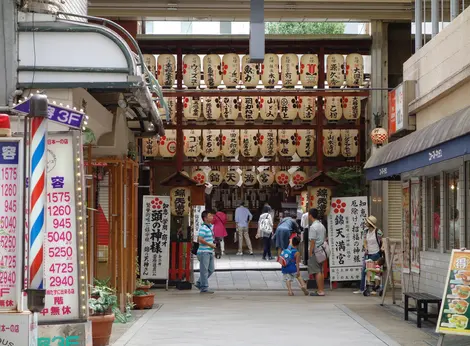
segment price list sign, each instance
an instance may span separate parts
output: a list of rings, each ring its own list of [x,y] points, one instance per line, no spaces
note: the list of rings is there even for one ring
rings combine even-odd
[[[21,266],[22,261],[20,257],[21,250],[22,212],[21,208],[22,202],[23,179],[19,164],[22,164],[22,143],[21,139],[9,138],[0,140],[0,206],[1,210],[0,215],[0,311],[11,311],[17,309],[21,292]]]

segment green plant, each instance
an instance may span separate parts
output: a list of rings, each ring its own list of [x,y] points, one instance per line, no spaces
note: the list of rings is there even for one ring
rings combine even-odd
[[[136,287],[149,286],[151,286],[151,282],[147,280],[137,279],[136,282]]]
[[[341,167],[326,173],[331,177],[335,179],[341,183],[336,187],[334,189],[333,195],[336,197],[350,197],[363,195],[366,193],[364,183],[364,177],[363,170],[357,167]]]
[[[149,293],[141,290],[135,290],[133,294],[133,296],[144,296],[149,295]]]
[[[115,289],[110,287],[109,283],[110,279],[109,278],[104,280],[94,279],[94,285],[91,285],[90,289],[91,291],[91,297],[88,302],[89,307],[92,311],[92,315],[105,315],[113,313],[115,316],[115,322],[126,323],[128,322],[128,317],[120,311],[119,307],[118,300]]]

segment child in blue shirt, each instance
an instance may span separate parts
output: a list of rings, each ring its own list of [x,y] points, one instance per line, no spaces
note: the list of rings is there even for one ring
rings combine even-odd
[[[300,252],[298,251],[298,247],[300,243],[300,237],[296,236],[297,237],[292,238],[292,243],[284,253],[285,255],[288,254],[288,258],[286,258],[286,265],[282,267],[283,278],[286,283],[288,290],[288,295],[293,296],[294,294],[292,290],[292,280],[297,279],[302,290],[305,295],[308,295],[309,293],[307,289],[305,281],[302,278],[300,274]]]

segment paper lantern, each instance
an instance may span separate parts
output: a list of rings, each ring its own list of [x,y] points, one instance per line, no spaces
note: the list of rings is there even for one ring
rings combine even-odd
[[[279,106],[279,99],[278,97],[268,96],[261,96],[259,99],[259,103],[260,117],[265,121],[273,121],[277,118],[278,114]]]
[[[382,145],[387,141],[388,135],[387,131],[383,128],[374,128],[371,133],[371,137],[372,141],[375,145],[380,146]]]
[[[240,72],[240,59],[238,55],[234,53],[228,53],[223,56],[222,63],[222,70],[223,81],[226,87],[232,88],[237,86],[239,84]]]
[[[203,57],[203,68],[204,80],[207,87],[211,89],[216,88],[220,85],[222,80],[221,63],[221,59],[219,55],[215,54],[209,54]]]
[[[275,176],[275,180],[277,184],[281,186],[285,186],[289,184],[291,177],[288,171],[280,170],[282,171],[277,172]]]
[[[253,121],[257,119],[259,115],[259,110],[258,106],[259,104],[258,97],[256,96],[242,96],[241,99],[241,114],[243,119],[247,121]]]
[[[329,87],[341,87],[344,82],[344,74],[343,70],[344,64],[344,59],[343,55],[337,54],[330,54],[327,59],[327,81]]]
[[[276,155],[277,151],[277,141],[276,139],[277,135],[276,130],[269,129],[265,130],[261,129],[263,130],[259,130],[259,136],[260,152],[262,156],[267,157],[273,157]]]
[[[201,61],[199,56],[195,54],[188,54],[183,57],[183,79],[184,85],[190,89],[198,88],[200,84],[201,70]]]
[[[191,177],[194,180],[199,184],[197,185],[202,185],[206,183],[207,182],[207,178],[206,173],[202,170],[198,168],[192,172]]]
[[[200,98],[198,97],[184,97],[183,102],[183,112],[184,118],[191,121],[195,121],[199,119],[201,115],[201,105]]]
[[[155,77],[156,75],[156,69],[157,63],[154,55],[148,54],[144,54],[143,56],[145,65],[146,65],[151,74]]]
[[[220,118],[221,113],[221,109],[220,98],[218,97],[208,97],[204,99],[203,106],[203,112],[204,118],[210,121],[214,121]]]
[[[315,118],[316,114],[316,97],[306,96],[302,96],[304,97],[298,97],[298,115],[301,120],[310,122],[311,121]]]
[[[309,158],[314,155],[315,143],[316,136],[315,135],[315,130],[311,129],[300,129],[296,131],[296,146],[297,146],[296,150],[298,155],[302,158]]]
[[[155,138],[143,138],[142,141],[142,152],[143,156],[150,157],[154,157],[158,156],[159,142],[159,140]]]
[[[257,156],[258,152],[259,143],[258,140],[259,136],[258,134],[258,130],[244,129],[245,130],[240,130],[241,144],[241,152],[242,156],[247,157],[253,157]]]
[[[315,54],[305,54],[301,56],[300,63],[300,80],[303,87],[307,88],[311,88],[317,86],[318,82],[318,64],[319,66],[318,56]]]
[[[157,78],[160,85],[164,88],[169,88],[173,87],[175,80],[176,62],[175,57],[171,54],[162,54],[158,56],[157,63]]]
[[[257,63],[251,63],[249,62],[250,58],[249,55],[245,55],[242,59],[242,81],[243,85],[247,88],[254,88],[259,84],[260,76],[260,65]]]
[[[221,114],[223,119],[230,121],[234,121],[238,118],[239,112],[239,105],[237,97],[221,97],[220,102],[221,100]]]
[[[257,179],[261,187],[262,186],[269,186],[273,184],[274,182],[275,177],[273,173],[269,170],[265,170],[258,174]]]
[[[354,96],[350,96],[348,97],[344,97],[342,98],[343,110],[343,115],[345,119],[350,120],[356,120],[360,118],[361,112],[361,102],[359,97]]]
[[[221,155],[221,134],[219,130],[208,129],[210,130],[202,130],[203,142],[203,155],[208,158],[215,158]]]
[[[278,130],[278,151],[281,156],[286,157],[291,157],[295,154],[296,150],[296,142],[297,144],[296,136],[296,132],[295,130],[285,129],[281,129],[283,130]]]
[[[201,151],[201,130],[189,129],[191,130],[183,130],[184,140],[184,152],[185,156],[190,157],[197,157],[200,155]]]
[[[300,199],[300,203],[299,203],[303,213],[308,212],[308,192],[309,191],[305,190],[301,192]]]
[[[214,186],[218,186],[222,184],[224,176],[221,171],[217,170],[211,170],[208,175],[208,182]]]
[[[247,170],[243,172],[243,182],[245,186],[252,186],[256,185],[257,181],[257,175],[255,171],[249,170]]]
[[[319,218],[323,218],[329,215],[330,209],[332,193],[331,189],[327,187],[308,187],[309,197],[309,208],[316,208],[319,212]]]
[[[341,137],[340,130],[323,130],[323,152],[326,157],[335,157],[339,156],[341,149]]]
[[[291,177],[292,181],[295,185],[295,186],[299,186],[299,187],[304,185],[307,179],[307,175],[305,172],[301,171],[297,171],[293,173]]]
[[[175,97],[164,97],[164,99],[167,105],[169,111],[169,115],[172,123],[175,124],[176,124],[176,108],[177,98]]]
[[[342,117],[342,97],[325,97],[325,116],[329,122],[335,122],[339,121]]]
[[[299,57],[295,54],[284,54],[281,59],[281,78],[283,87],[295,87],[299,80],[298,68],[299,64]]]
[[[225,157],[229,158],[233,158],[237,156],[239,154],[240,150],[240,146],[239,131],[237,130],[231,129],[233,130],[222,130],[222,153]]]
[[[363,85],[364,77],[364,61],[363,56],[357,53],[353,53],[346,56],[346,85],[349,87],[359,87]]]
[[[279,98],[279,112],[280,118],[284,121],[292,121],[296,119],[298,112],[298,104],[297,97],[295,96],[282,96],[280,97]]]
[[[187,187],[175,187],[170,190],[170,208],[172,216],[186,216],[189,214],[191,203],[191,189]]]
[[[261,67],[261,76],[262,84],[267,88],[272,88],[278,84],[279,80],[279,58],[277,54],[268,53],[270,54],[265,54],[264,61]]]
[[[159,153],[161,157],[167,158],[171,158],[175,156],[176,150],[176,130],[165,130],[165,135],[160,137],[159,142]]]
[[[238,184],[240,180],[240,174],[235,170],[228,170],[226,174],[225,175],[224,179],[227,185],[232,186],[234,186]]]
[[[355,129],[344,129],[346,130],[341,130],[341,152],[342,156],[349,158],[356,157],[358,153],[359,137],[359,131]]]

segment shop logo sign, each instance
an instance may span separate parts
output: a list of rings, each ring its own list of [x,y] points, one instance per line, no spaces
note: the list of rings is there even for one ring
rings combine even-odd
[[[429,155],[429,161],[431,161],[442,158],[443,157],[443,153],[442,149],[438,149],[440,150],[433,150],[428,153]]]

